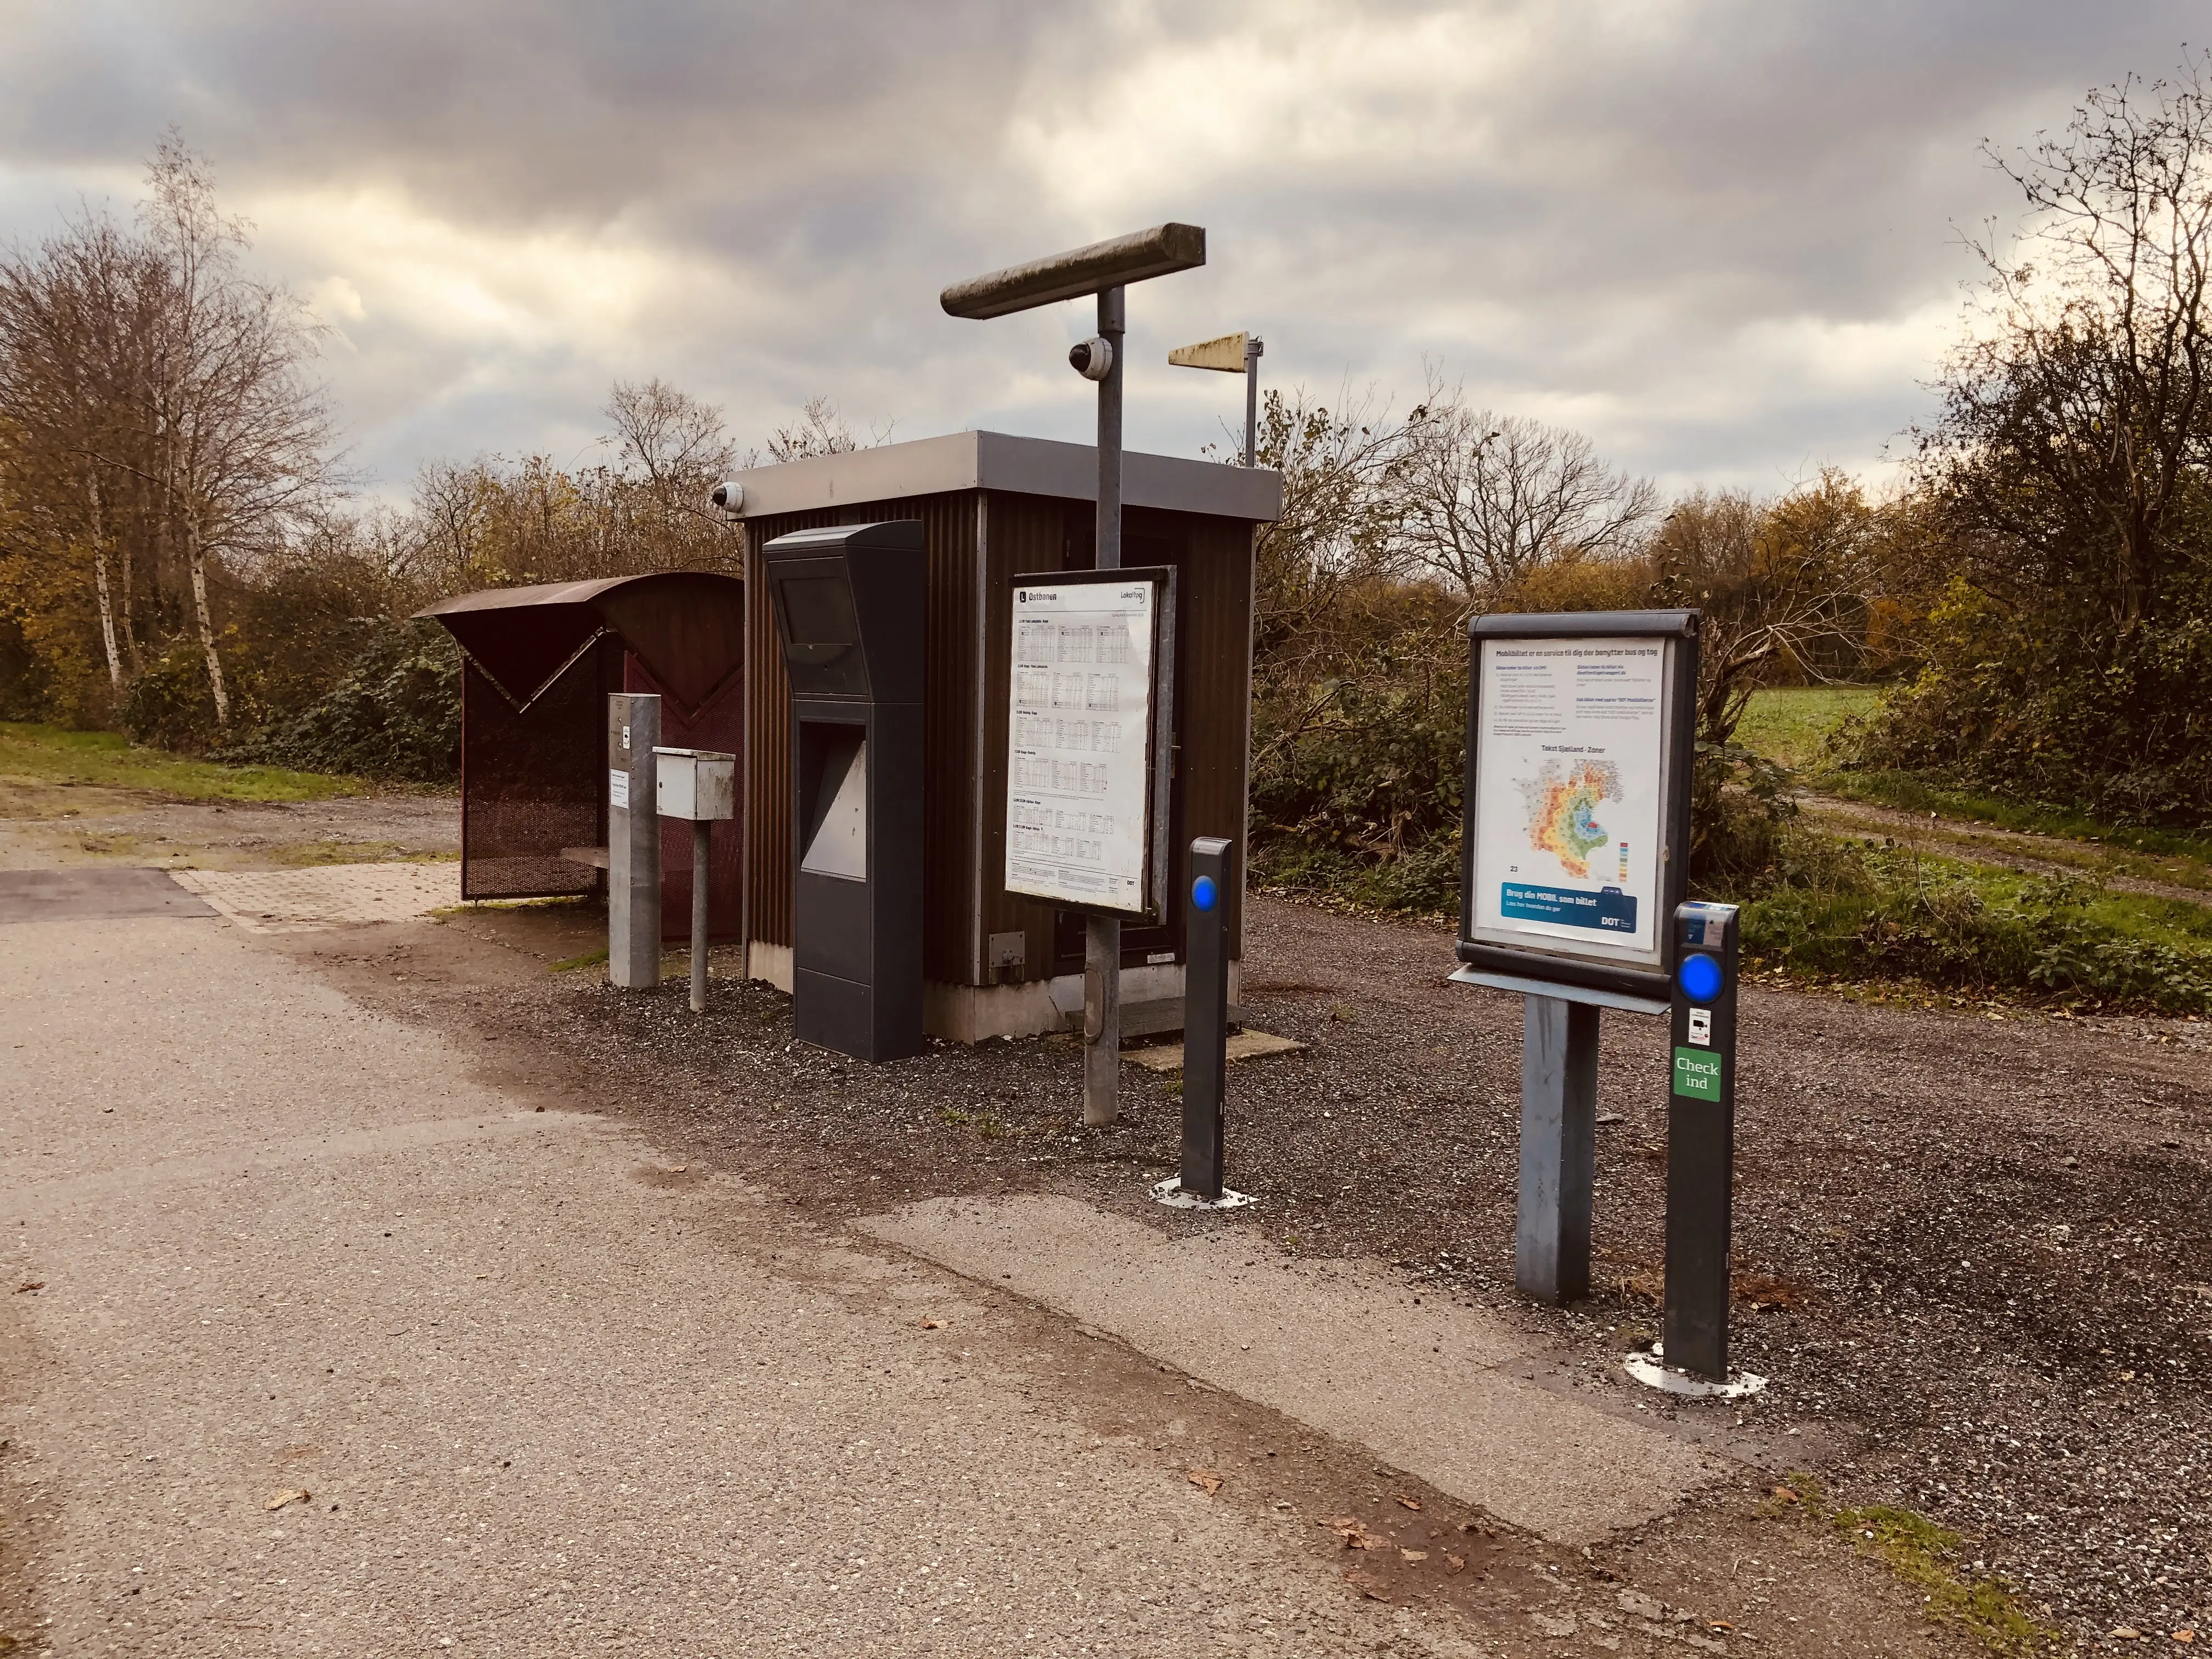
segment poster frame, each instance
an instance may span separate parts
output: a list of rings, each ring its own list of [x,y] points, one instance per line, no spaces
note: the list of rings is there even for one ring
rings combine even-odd
[[[1007,769],[999,816],[1001,845],[999,880],[1008,898],[1043,904],[1073,914],[1142,922],[1159,921],[1167,915],[1173,756],[1176,570],[1172,565],[1020,572],[1007,577],[1004,601],[1008,621],[1005,649]],[[1014,790],[1011,761],[1014,732],[1015,656],[1018,637],[1014,615],[1016,590],[1024,586],[1072,586],[1134,581],[1148,582],[1153,588],[1152,630],[1146,722],[1144,905],[1137,908],[1074,902],[1060,896],[1033,893],[1005,885],[1007,851],[1012,846],[1011,801]]]
[[[1492,614],[1474,617],[1468,625],[1469,645],[1458,960],[1478,970],[1637,997],[1663,999],[1669,997],[1674,948],[1670,921],[1686,892],[1701,619],[1697,610]],[[1476,940],[1474,933],[1482,649],[1486,643],[1516,640],[1545,641],[1571,638],[1645,639],[1671,643],[1668,709],[1660,771],[1662,833],[1655,919],[1662,957],[1655,968],[1574,951],[1565,940],[1552,946]]]

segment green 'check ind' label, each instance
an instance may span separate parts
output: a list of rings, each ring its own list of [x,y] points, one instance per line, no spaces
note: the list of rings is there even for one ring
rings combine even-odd
[[[1674,1050],[1673,1092],[1678,1096],[1718,1101],[1722,1098],[1723,1060],[1717,1054],[1686,1047],[1677,1047]]]

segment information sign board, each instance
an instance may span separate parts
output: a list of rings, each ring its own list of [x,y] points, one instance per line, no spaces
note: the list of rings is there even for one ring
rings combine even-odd
[[[1680,898],[1686,847],[1696,653],[1696,612],[1643,612],[1483,617],[1472,624],[1461,957],[1472,963],[1509,971],[1610,988],[1663,994],[1668,920]]]
[[[1007,794],[1004,881],[1008,892],[1048,900],[1060,908],[1131,918],[1158,914],[1167,791],[1164,769],[1172,648],[1173,570],[1149,568],[1016,577],[1011,597]]]

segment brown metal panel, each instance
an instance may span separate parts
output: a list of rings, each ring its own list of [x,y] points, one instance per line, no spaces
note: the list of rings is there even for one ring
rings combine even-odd
[[[1245,523],[1199,515],[1174,515],[1182,520],[1187,540],[1178,571],[1179,692],[1183,822],[1179,833],[1179,852],[1186,856],[1188,841],[1199,836],[1218,836],[1233,842],[1235,878],[1230,885],[1229,950],[1231,958],[1242,956],[1242,896],[1249,757],[1250,652],[1254,529]]]
[[[1054,972],[1056,911],[1048,904],[1006,892],[1004,886],[1006,803],[1007,789],[1011,583],[1015,576],[1068,568],[1071,519],[1088,523],[1096,511],[1089,505],[1047,497],[987,491],[983,513],[989,530],[986,547],[980,704],[982,710],[981,760],[977,770],[981,823],[977,859],[982,935],[1020,931],[1025,940],[1024,968],[994,975],[987,969],[969,983],[1048,979]],[[1087,539],[1082,562],[1089,565]]]

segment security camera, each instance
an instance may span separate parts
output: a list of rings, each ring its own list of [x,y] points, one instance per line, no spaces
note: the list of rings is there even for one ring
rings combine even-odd
[[[1110,372],[1113,362],[1113,348],[1106,339],[1095,337],[1070,348],[1069,357],[1070,365],[1085,378],[1093,381],[1103,381]]]
[[[744,499],[743,485],[733,480],[719,483],[711,492],[710,500],[713,506],[727,518],[735,519],[741,515]]]

